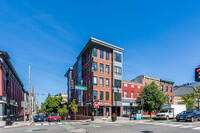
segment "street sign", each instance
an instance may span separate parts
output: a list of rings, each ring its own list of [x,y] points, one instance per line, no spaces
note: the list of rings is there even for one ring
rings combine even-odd
[[[141,105],[145,104],[144,103],[144,99],[142,97],[141,101]]]
[[[97,102],[95,102],[94,105],[95,108],[99,108],[99,103]]]
[[[75,89],[82,90],[87,90],[87,87],[77,86],[75,86]]]

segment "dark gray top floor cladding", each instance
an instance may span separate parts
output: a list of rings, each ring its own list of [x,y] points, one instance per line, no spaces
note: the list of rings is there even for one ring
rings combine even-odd
[[[174,96],[175,96],[179,97],[180,95],[180,97],[186,94],[187,93],[193,93],[193,87],[189,86],[181,86],[174,89]]]

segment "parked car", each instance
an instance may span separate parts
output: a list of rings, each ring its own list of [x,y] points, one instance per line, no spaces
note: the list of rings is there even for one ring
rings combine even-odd
[[[52,121],[56,121],[60,122],[61,117],[57,114],[50,114],[48,117],[48,121],[51,122]]]
[[[187,110],[189,111],[184,111],[177,115],[176,120],[178,121],[182,120],[189,121],[194,122],[192,121],[198,120],[199,122],[200,118],[200,112],[199,112],[195,110]]]
[[[177,114],[181,113],[182,111],[186,110],[186,105],[182,104],[166,104],[164,105],[163,105],[161,110],[156,114],[156,119],[166,119],[168,120],[170,118],[176,118]]]
[[[43,115],[36,115],[34,118],[35,123],[36,122],[40,121],[44,122],[44,118]]]

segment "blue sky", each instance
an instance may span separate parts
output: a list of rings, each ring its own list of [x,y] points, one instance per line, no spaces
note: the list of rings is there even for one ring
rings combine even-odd
[[[177,84],[180,84],[194,81],[194,68],[200,64],[200,54],[199,50],[200,46],[200,1],[170,0],[165,1],[133,0],[120,1],[114,0],[107,1],[103,0],[99,1],[95,0],[78,1],[64,0],[51,1],[47,0],[23,0],[12,1],[0,0],[0,49],[8,52],[11,58],[11,61],[24,84],[24,88],[28,91],[28,66],[31,65],[32,84],[34,84],[36,92],[43,94],[54,94],[67,91],[66,84],[66,79],[64,75],[67,70],[75,61],[77,56],[90,37],[94,37],[112,44],[116,45],[125,49],[124,54],[124,58],[123,79],[130,80],[141,74],[152,76],[173,81]],[[38,100],[43,101],[47,95],[45,96],[39,96]]]

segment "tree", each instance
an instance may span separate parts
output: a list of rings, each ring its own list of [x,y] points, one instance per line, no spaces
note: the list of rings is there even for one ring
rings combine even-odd
[[[151,112],[157,110],[158,112],[161,108],[161,105],[166,103],[168,99],[168,96],[166,95],[164,95],[164,93],[158,89],[158,87],[155,82],[152,82],[152,83],[148,85],[143,88],[142,88],[141,92],[140,97],[138,97],[137,101],[136,101],[139,107],[141,108],[141,100],[143,97],[144,101],[143,108],[146,113],[148,111],[150,113],[150,117],[152,117]]]
[[[194,94],[197,100],[198,106],[198,112],[199,110],[199,106],[200,92],[200,85],[199,85],[195,87],[193,91],[194,91]]]
[[[68,112],[66,104],[65,106],[64,104],[63,108],[58,109],[58,113],[61,117],[65,119],[65,115],[66,116]]]
[[[76,119],[76,114],[78,111],[78,104],[76,104],[76,100],[74,98],[73,100],[69,106],[71,110],[75,115],[75,121]]]
[[[45,102],[44,104],[45,108],[44,106],[44,111],[47,113],[57,113],[59,108],[60,108],[62,99],[61,97],[48,97]]]
[[[189,110],[193,110],[196,102],[196,100],[195,96],[196,95],[187,93],[183,96],[182,97],[183,101],[178,103],[181,104],[186,104],[186,109]]]

